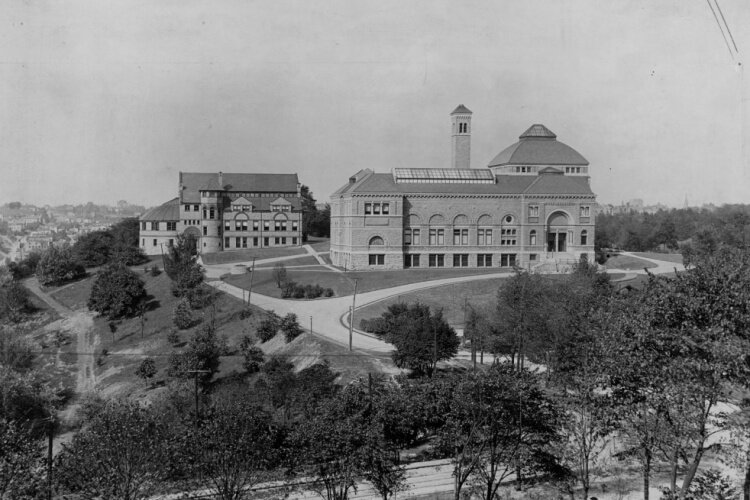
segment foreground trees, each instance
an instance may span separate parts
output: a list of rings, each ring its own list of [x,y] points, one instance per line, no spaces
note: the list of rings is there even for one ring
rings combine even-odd
[[[110,264],[98,273],[90,294],[87,305],[91,310],[95,311],[111,320],[135,316],[146,301],[147,297],[144,283],[137,274],[122,264]]]

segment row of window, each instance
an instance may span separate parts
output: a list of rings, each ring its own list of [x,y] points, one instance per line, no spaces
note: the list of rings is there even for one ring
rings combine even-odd
[[[298,221],[292,221],[291,225],[285,220],[275,220],[274,223],[274,231],[287,231],[290,226],[291,230],[293,231],[298,231]],[[249,220],[245,219],[234,219],[234,231],[249,231]],[[232,221],[228,220],[224,220],[224,230],[228,231],[232,230]],[[252,223],[252,231],[258,231],[260,227],[260,221],[254,220]],[[270,231],[270,221],[263,221],[263,225],[264,231]]]
[[[581,173],[583,172],[583,168],[581,167],[565,167],[565,173]]]
[[[428,267],[445,267],[446,254],[427,254],[427,262],[424,261],[421,254],[406,254],[404,257],[404,268],[423,267],[426,263]],[[452,267],[469,267],[469,254],[448,254],[452,259]],[[500,255],[500,267],[512,267],[516,265],[517,258],[517,254],[506,254],[504,253]],[[493,254],[477,254],[476,267],[492,267],[493,263]],[[385,254],[369,254],[369,265],[373,266],[385,264]],[[536,260],[536,255],[531,255],[529,260]]]
[[[157,221],[155,222],[141,222],[141,230],[147,230],[147,223],[149,230],[154,231],[159,231],[159,224],[161,224]],[[165,222],[167,231],[176,231],[177,221]]]
[[[390,203],[364,203],[364,215],[390,215]]]
[[[224,249],[237,248],[241,248],[258,247],[260,239],[259,237],[237,237],[233,238],[229,237],[224,237]],[[274,245],[286,245],[288,240],[287,237],[274,237],[273,239]],[[271,237],[263,237],[263,246],[266,247],[270,245]],[[290,240],[292,245],[297,245],[298,238],[293,236]],[[234,246],[232,246],[232,240],[234,240]]]
[[[506,229],[501,229],[501,235],[500,246],[512,246],[517,244],[517,228],[508,228]],[[404,245],[421,245],[421,229],[406,229],[404,232]],[[429,229],[429,245],[433,246],[445,244],[445,229]],[[468,229],[453,229],[453,246],[469,245]],[[477,245],[482,246],[492,245],[492,229],[477,229]],[[529,234],[529,245],[537,245],[537,234],[536,230],[531,230]],[[588,245],[587,231],[583,230],[580,237],[581,245]],[[382,238],[376,237],[370,241],[370,245],[383,245]]]
[[[528,205],[528,218],[539,218],[539,205]],[[591,207],[589,206],[580,206],[580,217],[590,217]],[[573,168],[572,166],[567,168]],[[576,167],[579,168],[581,167]]]

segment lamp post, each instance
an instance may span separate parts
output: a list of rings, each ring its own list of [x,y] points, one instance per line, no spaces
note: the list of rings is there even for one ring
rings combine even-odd
[[[354,321],[354,313],[356,305],[356,297],[358,280],[356,277],[354,280],[354,290],[351,309],[350,316],[349,339],[349,351],[352,351],[353,327]]]

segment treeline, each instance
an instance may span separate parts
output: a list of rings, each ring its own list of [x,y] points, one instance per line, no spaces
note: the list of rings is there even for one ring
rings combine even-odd
[[[303,215],[302,227],[303,239],[306,241],[309,236],[328,238],[330,235],[330,207],[327,203],[323,209],[318,209],[316,201],[308,186],[302,185],[301,192]]]
[[[604,248],[618,248],[630,251],[677,250],[686,243],[711,246],[711,251],[721,244],[734,247],[743,248],[750,243],[750,205],[725,205],[714,209],[701,209],[693,208],[661,210],[653,214],[632,212],[611,215],[600,213],[596,219],[596,234],[595,243],[597,250]]]

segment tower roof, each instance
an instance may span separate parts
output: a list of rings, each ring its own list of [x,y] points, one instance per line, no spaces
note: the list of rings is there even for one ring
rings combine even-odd
[[[472,114],[472,111],[471,111],[466,107],[462,104],[459,104],[454,110],[451,114],[451,115],[458,114]]]

